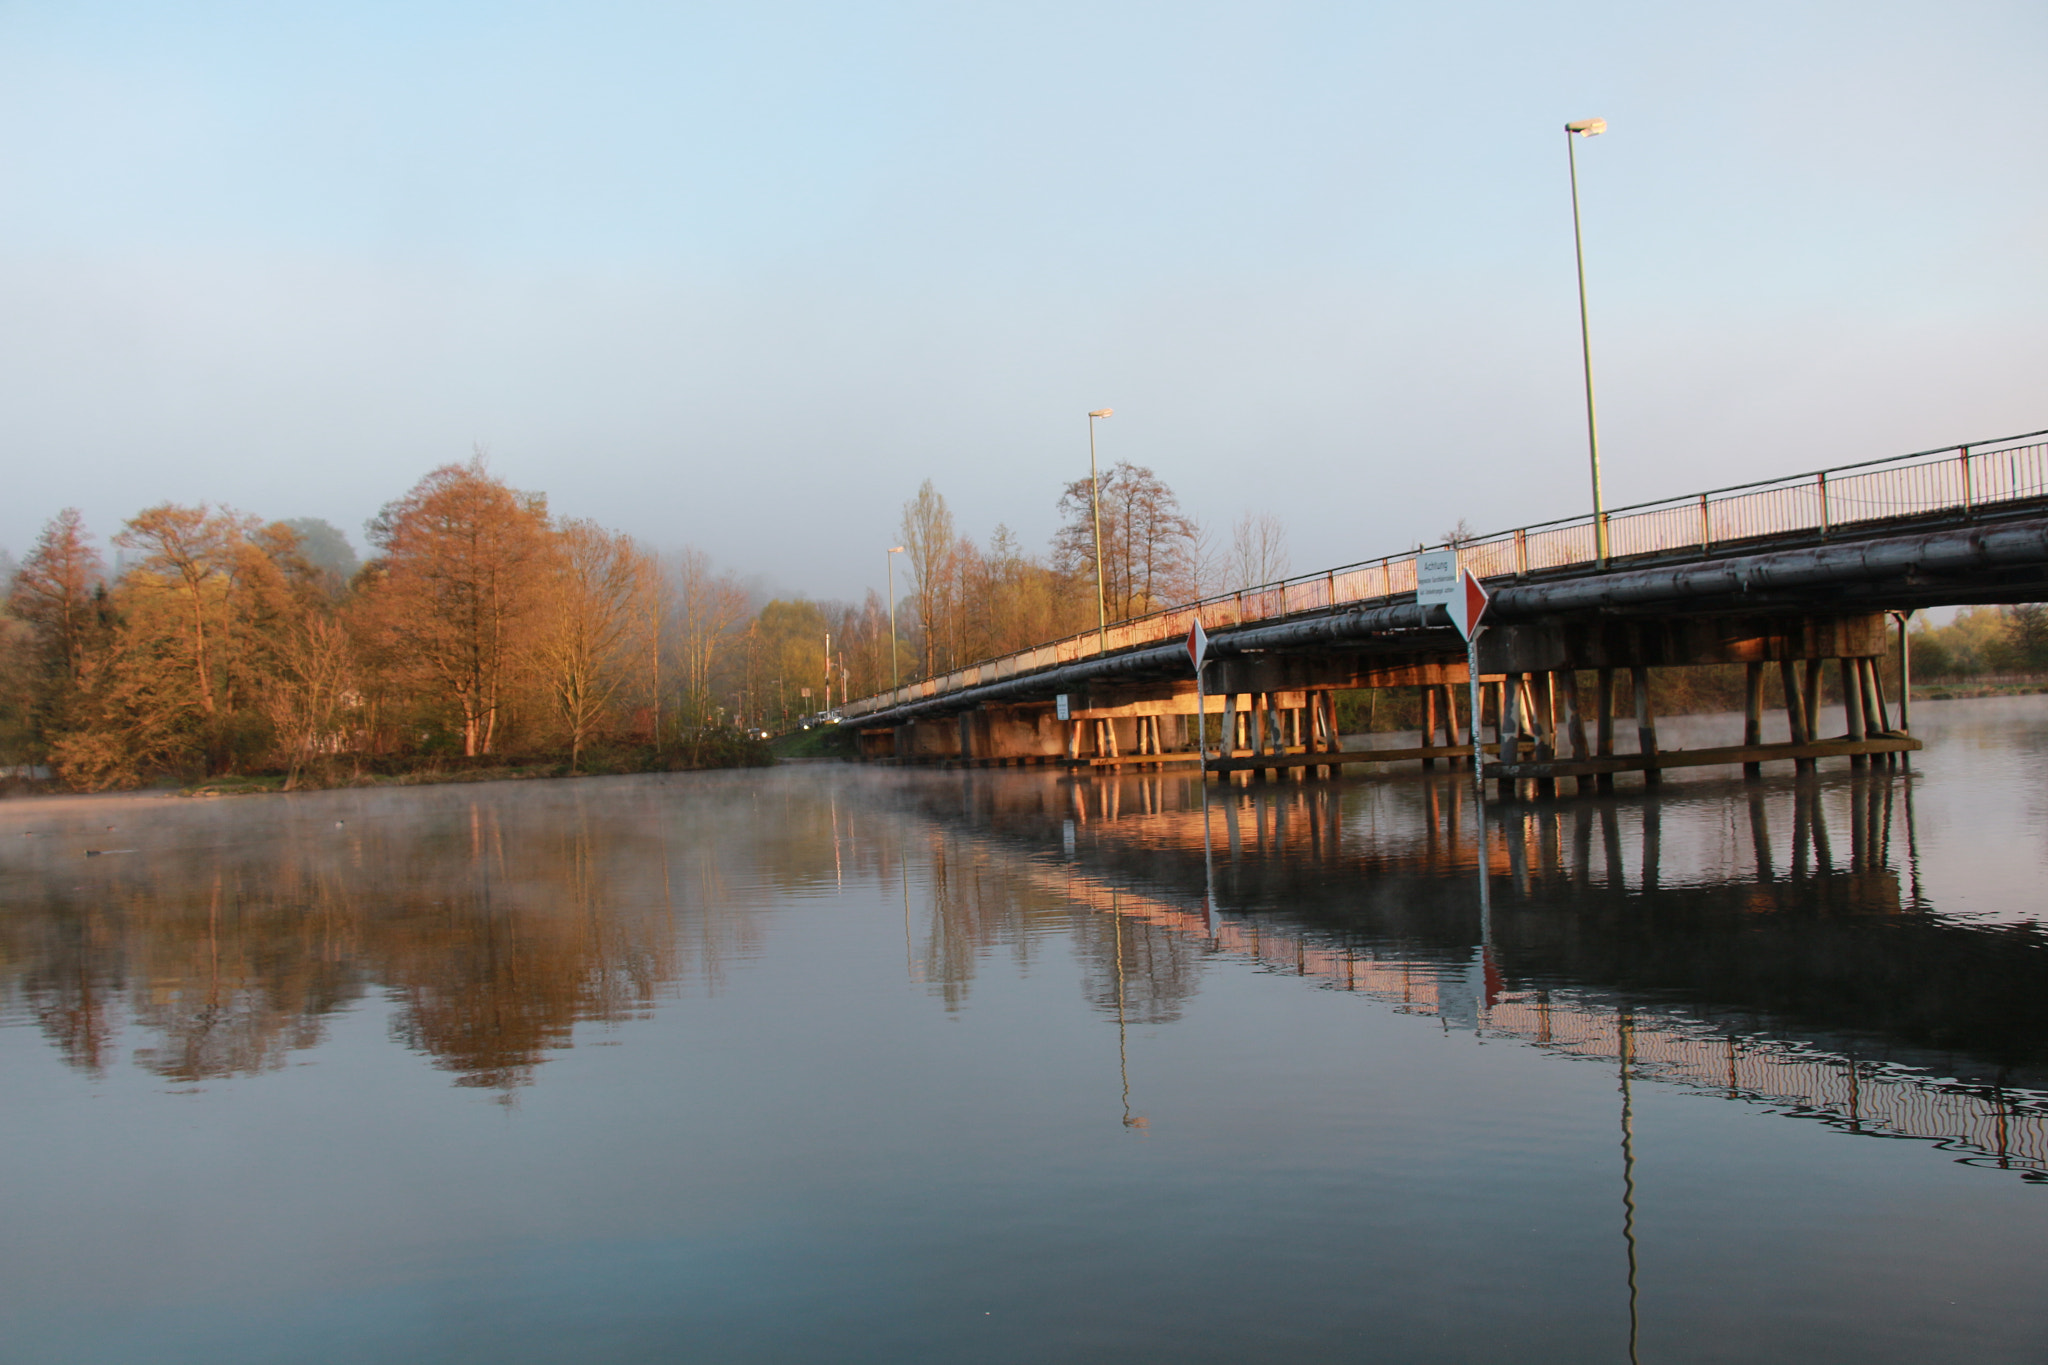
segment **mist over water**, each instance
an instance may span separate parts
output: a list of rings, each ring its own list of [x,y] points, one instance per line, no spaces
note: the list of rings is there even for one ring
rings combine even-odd
[[[1048,1359],[2035,1360],[2048,1344],[2048,940],[2048,698],[1916,705],[1912,766],[1743,783],[1735,769],[1674,773],[1660,794],[1486,807],[1484,838],[1464,771],[1208,787],[1171,771],[1075,780],[1040,770],[944,772],[801,764],[772,771],[332,792],[254,799],[70,798],[0,803],[0,1360],[1043,1360]],[[1666,726],[1666,743],[1713,743],[1727,717]]]

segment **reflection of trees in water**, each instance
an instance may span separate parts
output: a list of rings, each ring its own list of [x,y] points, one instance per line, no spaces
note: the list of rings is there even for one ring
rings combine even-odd
[[[1083,968],[1085,997],[1108,1014],[1117,1012],[1119,971],[1114,920],[1094,912],[1093,887],[1084,892],[1070,886],[1065,864],[1048,861],[990,836],[995,829],[1059,827],[1070,808],[1074,784],[1048,777],[996,783],[923,781],[896,796],[934,816],[916,836],[923,844],[921,899],[924,928],[912,950],[914,966],[951,1010],[964,1006],[981,960],[997,948],[1007,948],[1020,971],[1029,966],[1036,943],[1050,933],[1066,933]],[[1130,1024],[1174,1021],[1198,982],[1200,947],[1146,924],[1124,925],[1121,974],[1124,1014]],[[1118,811],[1127,834],[1138,835],[1146,816],[1164,818],[1165,810],[1147,802]]]
[[[1075,954],[1084,969],[1083,993],[1100,1012],[1116,1016],[1121,1004],[1122,1016],[1129,1025],[1171,1024],[1180,1018],[1184,1003],[1197,992],[1203,954],[1203,944],[1187,935],[1123,913],[1118,905],[1107,915],[1080,916],[1075,922]]]
[[[174,1082],[263,1073],[319,1042],[331,1016],[381,986],[394,1003],[393,1034],[472,1086],[521,1085],[550,1049],[567,1046],[578,1023],[614,1024],[646,1015],[664,994],[691,980],[716,990],[727,963],[760,951],[760,913],[792,876],[813,883],[832,869],[831,813],[787,823],[773,805],[718,785],[654,780],[631,786],[494,789],[487,796],[446,788],[362,800],[237,805],[232,822],[189,808],[137,826],[144,847],[78,865],[78,840],[43,840],[40,902],[14,906],[0,924],[6,990],[32,1012],[67,1063],[97,1074],[114,1062],[126,1029],[149,1035],[132,1060]]]
[[[922,975],[951,1011],[964,1006],[981,959],[997,947],[1007,947],[1020,970],[1029,966],[1036,939],[1048,930],[1065,929],[1071,918],[1071,908],[1061,898],[1012,875],[977,841],[932,827],[922,833],[925,911],[923,932],[914,950]]]

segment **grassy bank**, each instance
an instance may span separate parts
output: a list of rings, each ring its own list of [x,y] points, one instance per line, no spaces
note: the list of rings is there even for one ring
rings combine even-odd
[[[171,791],[193,796],[218,796],[295,791],[366,788],[692,771],[769,766],[777,760],[769,744],[730,732],[711,732],[692,741],[671,745],[612,745],[587,748],[573,770],[566,756],[551,753],[476,756],[446,755],[349,756],[332,758],[291,771],[277,769],[210,775],[165,773],[127,790]],[[58,780],[9,779],[0,786],[0,796],[73,794],[78,790]]]

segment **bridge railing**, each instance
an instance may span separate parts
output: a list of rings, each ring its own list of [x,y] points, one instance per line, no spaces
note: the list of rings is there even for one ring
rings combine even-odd
[[[1965,518],[2007,504],[2048,496],[2048,430],[1913,453],[1614,509],[1606,514],[1609,562],[1714,554],[1783,536],[1819,534],[1948,513]],[[1183,637],[1198,618],[1208,631],[1359,605],[1393,604],[1415,593],[1417,557],[1426,547],[1186,603],[990,660],[854,702],[841,709],[849,719],[966,688]],[[1474,538],[1458,546],[1462,563],[1484,580],[1542,575],[1599,562],[1595,519],[1589,514]]]

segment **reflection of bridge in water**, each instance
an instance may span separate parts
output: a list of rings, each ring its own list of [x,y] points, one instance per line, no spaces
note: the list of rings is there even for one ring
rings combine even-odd
[[[1490,810],[1484,853],[1492,908],[1482,913],[1470,788],[1456,779],[1388,788],[1313,784],[1215,790],[1165,774],[1079,782],[1022,775],[968,775],[924,791],[935,815],[970,827],[977,857],[1049,898],[1145,924],[1219,954],[1463,1028],[1617,1066],[1626,1074],[1774,1107],[1857,1133],[1927,1140],[1976,1162],[2048,1178],[2048,972],[2035,926],[1976,927],[1936,915],[1915,887],[1910,778],[1883,771],[1745,789],[1726,802],[1631,800]]]

